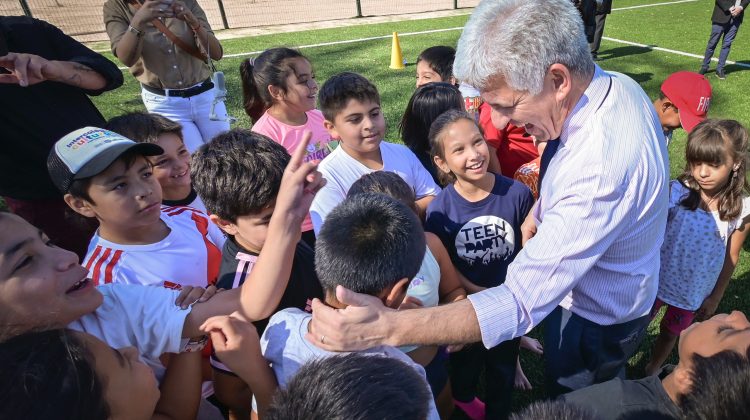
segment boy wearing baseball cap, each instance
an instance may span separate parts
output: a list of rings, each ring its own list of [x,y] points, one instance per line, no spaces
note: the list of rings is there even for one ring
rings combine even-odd
[[[99,220],[99,228],[92,239],[83,263],[95,285],[114,283],[156,285],[172,288],[179,288],[184,285],[205,287],[216,282],[224,239],[220,231],[204,213],[189,207],[161,207],[162,191],[158,182],[152,175],[152,167],[146,157],[163,154],[162,148],[154,144],[136,142],[110,131],[93,127],[87,127],[70,133],[56,142],[48,158],[48,167],[52,180],[64,195],[64,199],[70,208],[81,215]]]
[[[681,71],[672,74],[661,84],[660,96],[654,103],[667,143],[671,140],[673,130],[681,127],[689,133],[697,124],[706,118],[712,95],[712,88],[706,77],[700,74],[687,71]]]

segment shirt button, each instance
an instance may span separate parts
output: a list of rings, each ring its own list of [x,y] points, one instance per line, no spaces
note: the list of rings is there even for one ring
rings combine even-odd
[[[163,37],[167,37],[168,36],[164,33],[163,32]]]
[[[173,51],[170,49],[168,49],[167,52],[170,53]]]
[[[179,84],[177,85],[181,85],[184,83],[181,81],[176,82]]]
[[[173,65],[173,68],[176,69],[177,69],[177,65]]]

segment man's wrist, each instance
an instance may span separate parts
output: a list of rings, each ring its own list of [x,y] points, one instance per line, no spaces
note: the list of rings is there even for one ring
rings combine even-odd
[[[386,308],[382,315],[382,319],[381,322],[384,326],[383,344],[395,347],[403,345],[406,343],[403,336],[403,332],[399,324],[401,317],[409,311],[404,311],[400,312],[389,308]]]

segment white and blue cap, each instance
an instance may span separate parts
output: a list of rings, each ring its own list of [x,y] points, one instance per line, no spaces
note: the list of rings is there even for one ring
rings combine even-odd
[[[67,193],[74,180],[89,178],[102,172],[107,168],[124,153],[133,150],[144,156],[150,156],[164,154],[163,149],[156,144],[148,143],[138,143],[112,131],[94,127],[86,127],[75,131],[66,135],[56,142],[48,157],[47,166],[52,181],[62,193]]]

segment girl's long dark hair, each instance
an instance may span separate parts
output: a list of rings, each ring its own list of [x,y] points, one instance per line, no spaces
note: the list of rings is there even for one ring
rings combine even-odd
[[[105,397],[104,387],[96,372],[93,358],[81,339],[72,331],[64,329],[30,332],[8,339],[0,344],[0,393],[4,402],[0,408],[0,418],[15,419],[79,419],[106,420],[111,416]],[[117,392],[128,392],[128,390],[117,390]]]
[[[287,91],[286,78],[292,73],[296,71],[288,60],[295,58],[307,58],[298,51],[290,48],[272,48],[265,51],[255,58],[249,58],[243,61],[240,66],[240,71],[243,96],[243,106],[247,115],[251,118],[252,122],[256,122],[272,104],[272,98],[268,90],[269,85],[280,87],[283,91]]]
[[[428,136],[430,127],[437,117],[449,109],[464,110],[463,98],[457,88],[449,83],[439,82],[424,85],[418,88],[411,97],[399,125],[399,132],[404,144],[412,150],[418,157],[429,153],[430,147]]]
[[[685,152],[686,164],[684,171],[678,178],[690,191],[680,204],[690,210],[696,210],[701,204],[700,187],[692,174],[693,166],[702,162],[716,164],[724,163],[728,152],[738,169],[733,169],[727,184],[718,191],[718,209],[721,220],[728,221],[736,218],[741,214],[743,197],[750,195],[750,188],[746,179],[746,173],[748,157],[748,132],[740,123],[734,120],[724,120],[708,119],[697,125],[689,135]]]

